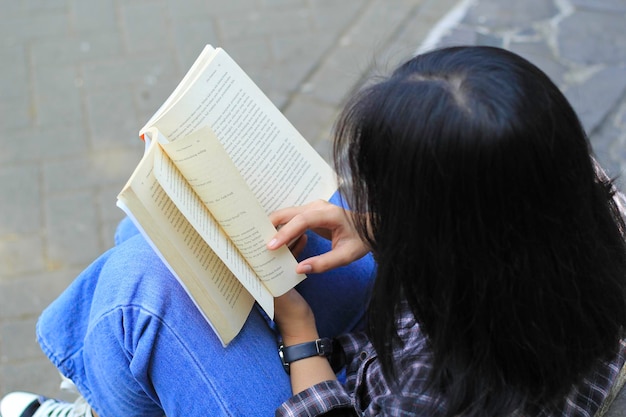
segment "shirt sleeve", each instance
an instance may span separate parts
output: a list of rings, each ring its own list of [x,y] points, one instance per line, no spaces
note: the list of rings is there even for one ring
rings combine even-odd
[[[357,415],[352,405],[352,400],[340,382],[336,381],[326,381],[317,384],[293,396],[279,407],[276,411],[275,417],[326,416],[355,416]]]

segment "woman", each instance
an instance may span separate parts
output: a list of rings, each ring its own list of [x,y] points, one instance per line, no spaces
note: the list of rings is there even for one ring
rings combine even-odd
[[[343,194],[352,212],[324,202],[281,210],[271,215],[275,225],[283,225],[268,246],[273,249],[304,235],[318,243],[314,234],[302,235],[310,229],[330,239],[333,249],[315,256],[305,250],[298,271],[325,275],[338,267],[349,268],[336,277],[362,277],[368,274],[355,268],[355,261],[371,250],[376,261],[376,275],[367,308],[367,328],[338,336],[328,359],[307,348],[327,349],[311,342],[342,329],[325,330],[344,306],[360,303],[366,293],[367,279],[352,278],[354,291],[337,292],[346,303],[320,305],[319,288],[333,288],[334,282],[310,280],[312,287],[301,296],[295,290],[276,300],[276,319],[285,349],[293,397],[284,394],[285,377],[262,385],[262,408],[245,397],[240,404],[229,399],[248,392],[249,361],[255,359],[267,373],[281,364],[265,349],[271,342],[270,333],[253,314],[243,339],[253,331],[262,339],[255,347],[236,345],[242,374],[202,393],[194,391],[196,408],[185,407],[190,398],[171,379],[171,374],[180,372],[187,388],[214,376],[232,356],[211,350],[211,337],[203,333],[175,351],[207,352],[216,365],[204,373],[184,369],[185,363],[168,363],[169,375],[157,359],[135,361],[136,342],[147,321],[129,322],[125,331],[111,334],[126,343],[111,343],[101,336],[98,343],[128,347],[130,362],[119,361],[110,378],[135,378],[134,389],[120,394],[99,384],[106,371],[77,381],[46,342],[54,325],[45,313],[39,325],[41,344],[64,374],[73,379],[91,406],[102,415],[177,415],[188,414],[268,415],[267,404],[280,403],[276,415],[550,416],[593,416],[604,403],[624,362],[626,347],[621,341],[626,320],[626,249],[623,223],[612,184],[595,164],[587,138],[572,108],[554,84],[531,63],[505,50],[486,47],[460,47],[437,50],[411,59],[390,75],[359,92],[347,105],[335,129],[335,158]],[[95,351],[80,355],[85,374],[102,367]],[[67,321],[67,305],[78,297],[77,292],[66,299],[55,318]],[[147,350],[167,329],[160,327],[142,348]],[[309,248],[306,238],[300,238],[293,251]],[[96,299],[96,308],[113,306],[112,301]],[[83,330],[67,335],[73,340],[84,336]],[[81,295],[94,298],[85,284]],[[333,315],[321,317],[321,313],[332,306]],[[335,374],[341,367],[345,372],[337,382]],[[125,408],[114,408],[120,403],[137,405]]]

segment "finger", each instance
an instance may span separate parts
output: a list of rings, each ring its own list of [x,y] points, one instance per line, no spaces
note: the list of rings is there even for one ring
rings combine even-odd
[[[285,245],[289,247],[296,243],[305,233],[307,229],[306,225],[301,223],[291,223],[290,221],[289,226],[285,225],[281,225],[277,230],[277,232],[267,244],[268,249],[273,250]]]
[[[345,244],[330,251],[323,254],[308,258],[300,262],[295,272],[308,274],[309,273],[321,273],[343,266],[347,265],[356,260],[361,258],[367,253],[365,248],[361,245],[355,244]]]
[[[333,206],[331,207],[312,208],[301,211],[290,211],[286,217],[282,217],[286,212],[278,213],[276,219],[282,219],[289,218],[288,222],[283,224],[278,228],[278,232],[268,244],[268,248],[273,249],[293,240],[303,234],[308,230],[312,230],[323,237],[330,239],[331,235],[330,231],[345,223],[345,214],[342,208]]]
[[[286,244],[289,246],[305,234],[309,227],[308,225],[308,221],[299,214],[291,219],[288,223],[279,226],[276,233],[267,245],[269,249],[275,249]]]
[[[289,207],[277,210],[270,214],[269,218],[275,226],[277,226],[285,224],[292,220],[297,215],[304,213],[308,211],[321,210],[329,208],[336,208],[338,207],[324,200],[317,200],[301,206]]]
[[[269,219],[275,227],[282,225],[290,221],[294,217],[307,209],[307,206],[297,206],[293,207],[290,207],[277,210],[273,212],[269,215]]]

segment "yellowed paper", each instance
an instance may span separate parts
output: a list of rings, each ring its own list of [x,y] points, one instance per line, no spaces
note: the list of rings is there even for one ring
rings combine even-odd
[[[335,176],[329,166],[226,52],[217,47],[211,54],[211,59],[206,60],[204,70],[195,72],[195,83],[185,94],[142,129],[142,133],[148,133],[155,127],[167,141],[174,142],[208,125],[219,140],[250,189],[267,214],[284,207],[301,205],[320,198],[329,199],[336,190]]]
[[[157,143],[152,143],[133,175],[118,197],[118,205],[127,212],[159,255],[168,254],[166,264],[192,298],[194,302],[215,330],[223,344],[227,344],[241,329],[255,301],[214,252],[204,241],[169,198],[154,176],[153,165],[155,153],[159,148]]]
[[[306,276],[295,273],[297,262],[286,246],[274,251],[267,250],[266,243],[277,233],[264,211],[248,187],[218,140],[208,128],[203,128],[189,136],[162,146],[171,159],[174,166],[169,166],[165,158],[159,158],[163,163],[156,163],[155,174],[167,192],[171,182],[181,189],[187,182],[202,201],[213,217],[258,277],[274,296],[281,295],[304,279]],[[184,201],[180,201],[171,195],[172,199],[179,204],[189,204]],[[178,177],[181,173],[184,179]]]

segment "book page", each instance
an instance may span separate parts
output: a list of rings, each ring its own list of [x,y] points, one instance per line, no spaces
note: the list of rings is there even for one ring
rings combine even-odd
[[[156,180],[153,170],[154,150],[159,148],[157,143],[152,143],[123,190],[118,194],[118,205],[126,211],[173,274],[183,286],[201,312],[214,329],[224,345],[230,342],[240,330],[245,322],[254,302],[253,298],[213,251],[209,247],[176,207]]]
[[[195,81],[179,99],[141,131],[146,132],[155,126],[167,140],[173,142],[187,136],[205,126],[210,126],[253,193],[267,214],[284,207],[304,204],[317,199],[329,199],[336,189],[335,176],[330,167],[224,50],[217,48],[211,60],[207,61],[204,69],[199,71]]]
[[[210,129],[203,128],[184,138],[162,145],[169,158],[165,155],[157,156],[155,163],[155,175],[170,197],[185,215],[194,198],[186,194],[194,191],[259,278],[274,296],[282,295],[303,280],[306,276],[295,273],[297,262],[286,246],[273,251],[267,249],[266,244],[277,232],[262,208],[249,189],[222,146]],[[219,255],[219,251],[214,242],[206,240]],[[186,183],[190,185],[192,189],[187,189]],[[189,217],[192,224],[197,223]]]
[[[207,247],[211,249],[213,254],[218,257],[266,312],[272,318],[274,304],[272,295],[260,281],[254,271],[242,256],[212,215],[191,188],[157,143],[155,143],[154,149],[151,153],[154,158],[153,174],[160,187],[171,202],[188,222]]]

